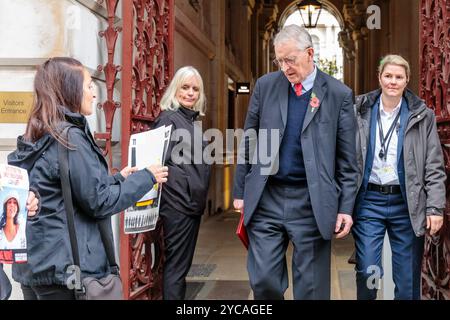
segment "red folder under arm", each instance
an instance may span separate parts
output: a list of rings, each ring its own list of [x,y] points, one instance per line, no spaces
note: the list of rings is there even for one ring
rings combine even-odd
[[[242,210],[238,226],[236,232],[236,234],[243,244],[248,251],[249,240],[248,237],[244,223],[244,214]]]

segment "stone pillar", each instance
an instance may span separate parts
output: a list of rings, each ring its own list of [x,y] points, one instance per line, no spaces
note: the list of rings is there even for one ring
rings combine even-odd
[[[262,18],[264,19],[265,23],[264,23],[263,46],[263,73],[267,73],[273,71],[272,60],[272,56],[274,55],[273,44],[273,38],[276,32],[277,32],[276,27],[276,23],[278,15],[278,6],[273,4],[268,5],[264,5]]]
[[[366,7],[362,0],[354,0],[352,1],[346,1],[343,9],[345,22],[348,23],[351,34],[351,38],[354,43],[354,77],[353,88],[355,94],[360,94],[365,91],[364,74],[366,67],[363,63],[367,60],[365,58],[366,42],[368,33],[365,25]]]
[[[340,32],[338,40],[340,45],[343,49],[344,53],[344,83],[353,89],[355,85],[355,62],[354,64],[355,58],[355,46],[353,41],[351,37],[351,32],[349,28],[347,28]]]
[[[355,45],[352,38],[352,27],[349,22],[349,18],[352,8],[352,0],[344,0],[342,11],[343,16],[345,25],[344,29],[339,34],[339,42],[344,51],[344,81],[353,91],[355,87]]]
[[[211,65],[212,72],[211,75],[212,83],[210,84],[212,88],[216,88],[213,94],[213,99],[216,103],[215,109],[216,111],[212,119],[211,124],[213,128],[216,128],[224,132],[226,125],[226,115],[225,113],[228,89],[226,73],[226,58],[225,35],[225,15],[226,5],[225,1],[213,0],[211,3],[211,13],[212,17],[211,22],[211,36],[214,43],[216,43],[216,56]],[[224,209],[224,202],[223,187],[219,182],[224,180],[224,172],[223,167],[217,166],[214,167],[216,183],[211,184],[211,193],[215,202],[213,206],[216,209]]]
[[[362,29],[352,31],[352,38],[354,42],[355,46],[355,63],[354,61],[355,69],[354,68],[355,76],[355,84],[354,88],[355,94],[361,94],[367,92],[368,90],[366,87],[366,78],[367,70],[371,67],[367,66],[366,52],[367,28],[360,28]]]

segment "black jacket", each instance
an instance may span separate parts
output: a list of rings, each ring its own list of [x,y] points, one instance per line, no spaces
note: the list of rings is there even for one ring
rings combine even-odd
[[[68,135],[70,144],[75,146],[76,150],[70,150],[68,155],[70,179],[75,216],[75,225],[79,249],[82,277],[89,276],[100,278],[110,273],[109,266],[97,223],[98,219],[110,219],[111,215],[119,212],[129,207],[151,189],[154,183],[154,176],[148,170],[141,170],[129,176],[125,181],[120,174],[113,177],[108,175],[108,167],[101,150],[96,144],[89,130],[85,117],[77,113],[71,113],[66,110],[66,119],[72,127]],[[18,137],[17,150],[8,156],[8,163],[26,169],[29,174],[30,185],[39,191],[41,199],[41,210],[35,218],[28,220],[26,229],[28,256],[28,263],[24,265],[13,265],[13,278],[24,285],[65,285],[69,275],[65,272],[73,262],[62,193],[57,153],[58,143],[53,137],[47,134],[34,143],[27,142],[22,137]],[[110,241],[114,238],[110,229]]]
[[[208,192],[210,175],[211,170],[210,165],[204,163],[203,158],[203,151],[206,145],[202,138],[203,134],[199,122],[195,122],[199,113],[190,109],[181,106],[177,111],[163,111],[153,124],[155,128],[164,125],[172,125],[172,136],[170,141],[165,159],[165,165],[169,167],[169,175],[167,183],[165,183],[162,189],[160,211],[161,214],[167,214],[175,210],[186,215],[199,216],[203,214],[205,209]],[[179,163],[172,153],[175,147],[175,153],[180,150],[184,150],[188,152],[182,154],[183,163]],[[202,141],[197,146],[194,142],[194,134],[197,135],[197,141]],[[197,147],[197,159],[195,159],[194,148]],[[186,135],[186,139],[182,137]]]

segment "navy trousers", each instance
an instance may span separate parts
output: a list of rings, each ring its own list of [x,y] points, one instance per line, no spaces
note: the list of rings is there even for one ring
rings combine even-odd
[[[393,278],[395,286],[394,299],[407,300],[416,300],[421,298],[420,288],[421,266],[424,244],[424,237],[416,237],[411,224],[408,208],[401,194],[385,194],[375,191],[367,191],[366,196],[357,207],[355,220],[352,230],[355,241],[356,251],[356,271],[357,299],[362,300],[377,299],[377,278],[383,275],[382,263],[381,261],[384,237],[387,231],[392,251],[392,258]]]
[[[264,300],[268,299],[277,300],[284,299],[284,293],[288,287],[288,276],[286,258],[286,251],[290,240],[293,244],[292,271],[293,279],[293,289],[294,299],[323,300],[330,299],[330,263],[331,241],[323,239],[318,229],[316,221],[312,211],[308,190],[306,186],[285,186],[268,183],[257,208],[247,228],[249,239],[249,245],[247,266],[249,277],[255,300]]]

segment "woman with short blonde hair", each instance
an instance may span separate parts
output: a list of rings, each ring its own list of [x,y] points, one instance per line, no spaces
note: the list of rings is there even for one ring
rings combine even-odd
[[[353,232],[356,250],[356,270],[357,300],[377,299],[377,279],[372,276],[376,273],[382,278],[383,272],[381,261],[384,237],[387,232],[391,246],[392,256],[392,271],[395,288],[395,299],[416,300],[421,299],[421,264],[424,247],[424,235],[437,236],[443,224],[443,212],[446,202],[446,178],[442,151],[437,129],[435,115],[416,94],[407,88],[410,77],[409,63],[402,57],[397,55],[388,55],[381,60],[379,67],[379,89],[357,97],[355,108],[358,125],[357,136],[357,159],[360,174],[359,178],[360,186],[355,203]]]
[[[405,70],[407,81],[409,81],[410,77],[410,66],[409,64],[402,56],[396,55],[391,54],[384,57],[382,59],[378,68],[379,75],[381,75],[387,65],[395,65],[403,67]]]

